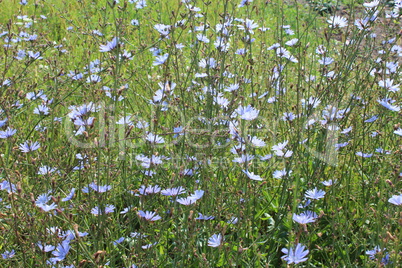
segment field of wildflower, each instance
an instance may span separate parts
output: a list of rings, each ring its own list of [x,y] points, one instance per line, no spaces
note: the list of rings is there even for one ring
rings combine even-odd
[[[402,90],[402,1],[361,1],[231,0],[211,1],[189,0],[9,0],[0,2],[0,254],[0,267],[369,267],[402,267]]]

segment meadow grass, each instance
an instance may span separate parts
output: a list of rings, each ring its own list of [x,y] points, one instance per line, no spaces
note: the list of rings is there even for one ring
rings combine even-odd
[[[281,1],[277,0],[199,1],[190,0],[148,1],[42,1],[0,1],[0,208],[1,267],[384,267],[401,267],[401,176],[401,55],[401,1]],[[328,13],[319,11],[316,6],[330,3],[334,7]]]

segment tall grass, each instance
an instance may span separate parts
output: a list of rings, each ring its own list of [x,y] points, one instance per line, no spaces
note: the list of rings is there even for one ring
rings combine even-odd
[[[402,52],[400,37],[401,1],[385,2],[336,1],[333,14],[320,13],[305,1],[122,1],[27,1],[0,2],[1,63],[0,68],[0,147],[0,210],[2,267],[365,267],[400,267],[401,143],[401,73],[399,65]]]

